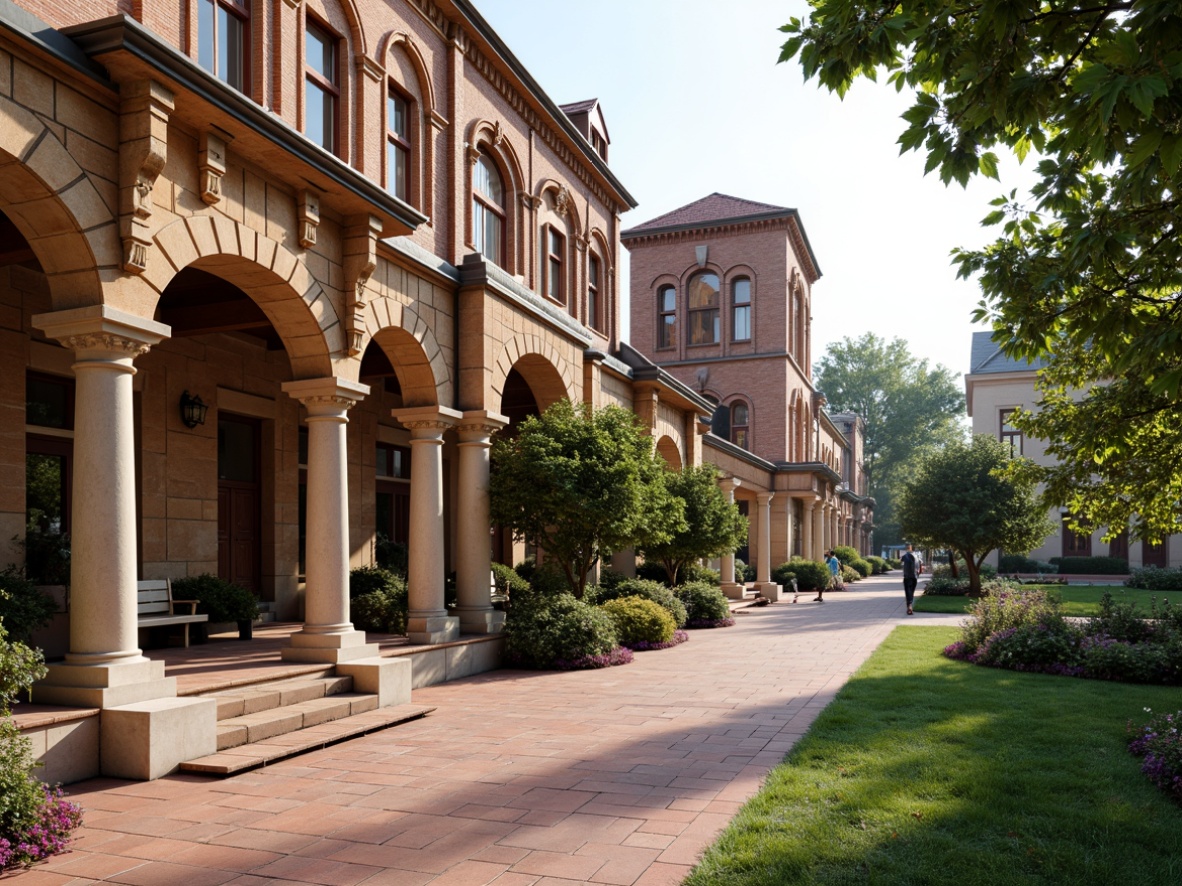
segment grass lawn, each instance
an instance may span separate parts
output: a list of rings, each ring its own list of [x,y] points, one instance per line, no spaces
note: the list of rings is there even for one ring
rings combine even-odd
[[[1131,601],[1146,615],[1150,613],[1151,601],[1155,596],[1158,601],[1169,600],[1172,606],[1182,605],[1182,592],[1170,591],[1154,591],[1116,586],[1084,585],[1024,585],[1023,589],[1045,589],[1060,596],[1063,614],[1070,616],[1098,616],[1100,599],[1105,592],[1111,593],[1115,601]],[[966,612],[974,601],[970,598],[961,596],[923,596],[916,597],[914,609],[921,612],[940,613],[957,613]]]
[[[1127,753],[1126,721],[1143,722],[1145,709],[1177,710],[1182,700],[1176,688],[1120,684],[983,668],[943,658],[941,649],[960,635],[955,628],[904,626],[896,629],[816,720],[812,728],[714,844],[685,882],[691,886],[826,884],[998,886],[1060,886],[1064,884],[1175,886],[1182,882],[1182,810],[1140,775],[1140,760]]]

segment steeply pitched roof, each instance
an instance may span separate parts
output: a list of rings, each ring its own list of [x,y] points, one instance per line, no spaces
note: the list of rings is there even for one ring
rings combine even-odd
[[[716,192],[701,199],[651,220],[624,231],[623,236],[635,233],[642,233],[665,228],[707,225],[725,222],[797,214],[794,209],[734,197]]]
[[[559,108],[568,115],[575,113],[590,111],[598,102],[597,98],[559,105]]]
[[[1023,360],[1016,360],[1005,355],[998,344],[992,340],[992,333],[987,331],[973,333],[970,361],[970,374],[981,374],[1033,371],[1043,368],[1047,363],[1040,358],[1030,362]]]

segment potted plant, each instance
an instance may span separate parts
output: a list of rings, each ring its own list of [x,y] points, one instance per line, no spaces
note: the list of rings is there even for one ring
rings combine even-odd
[[[209,573],[173,580],[173,599],[192,599],[198,601],[197,612],[208,614],[210,623],[223,622],[237,623],[239,630],[239,640],[251,640],[253,622],[259,615],[258,600],[252,592],[240,586],[223,580]]]

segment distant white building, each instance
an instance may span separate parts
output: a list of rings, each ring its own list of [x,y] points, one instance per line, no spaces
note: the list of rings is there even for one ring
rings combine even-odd
[[[1047,443],[1041,439],[1026,437],[1011,424],[1010,417],[1017,408],[1035,411],[1038,395],[1035,387],[1038,372],[1046,363],[1017,361],[1005,355],[987,332],[974,332],[972,340],[970,372],[964,375],[967,406],[974,434],[990,434],[1009,444],[1014,452],[1041,464],[1052,464],[1052,457],[1046,453]],[[1061,529],[1046,538],[1043,544],[1027,554],[1033,559],[1047,561],[1054,557],[1081,556],[1113,556],[1127,559],[1131,569],[1147,565],[1166,566],[1182,566],[1182,537],[1176,534],[1157,546],[1142,541],[1130,544],[1126,530],[1109,542],[1102,542],[1103,528],[1085,536],[1072,532],[1063,519],[1067,514],[1056,507],[1049,515]],[[996,566],[997,556],[995,552],[990,559]]]

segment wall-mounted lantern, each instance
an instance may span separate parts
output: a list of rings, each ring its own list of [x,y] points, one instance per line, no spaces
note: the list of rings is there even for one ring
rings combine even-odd
[[[189,428],[194,428],[205,423],[208,407],[198,395],[191,395],[186,389],[182,395],[180,402],[181,419],[184,425]]]

